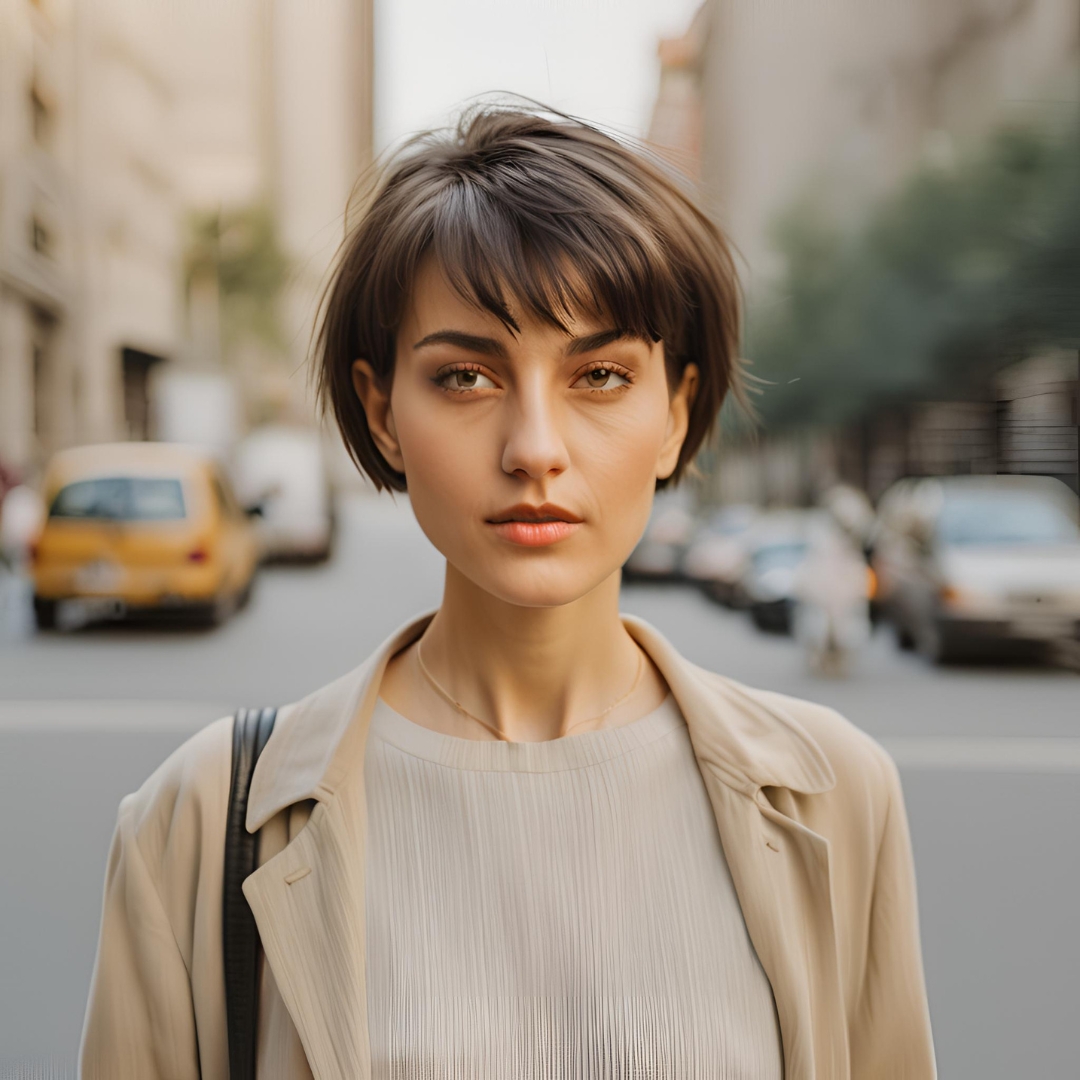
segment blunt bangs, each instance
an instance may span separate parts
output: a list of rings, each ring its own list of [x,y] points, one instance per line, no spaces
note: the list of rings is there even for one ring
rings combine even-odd
[[[559,114],[483,105],[466,113],[455,129],[418,135],[383,168],[360,216],[344,242],[324,298],[316,347],[316,387],[323,409],[332,412],[354,463],[380,488],[406,490],[405,477],[391,469],[374,444],[350,375],[354,359],[366,358],[380,379],[392,380],[397,333],[420,262],[431,255],[463,300],[495,315],[513,334],[521,331],[513,312],[525,312],[564,331],[576,314],[602,318],[638,338],[664,343],[670,383],[676,384],[688,362],[699,365],[699,382],[682,455],[671,481],[677,480],[713,427],[719,408],[729,390],[745,403],[738,361],[739,293],[733,262],[721,234],[661,165],[589,125]]]
[[[677,286],[667,262],[649,232],[608,191],[562,192],[557,207],[536,206],[536,195],[566,178],[525,175],[508,168],[495,185],[477,184],[469,177],[444,192],[434,206],[430,251],[461,298],[497,316],[513,333],[521,330],[511,311],[515,306],[565,332],[574,315],[605,317],[637,337],[654,341],[669,340],[675,324]],[[566,212],[570,201],[574,212]]]

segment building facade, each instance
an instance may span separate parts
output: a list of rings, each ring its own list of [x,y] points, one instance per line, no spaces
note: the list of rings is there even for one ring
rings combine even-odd
[[[755,0],[707,0],[708,32],[701,78],[704,112],[702,175],[705,196],[742,255],[749,292],[768,285],[779,268],[769,235],[778,214],[808,192],[839,220],[854,221],[926,161],[946,162],[1003,120],[1077,102],[1080,65],[1080,7],[1072,0],[818,0],[799,3],[760,3]]]
[[[53,13],[25,0],[1,0],[0,5],[0,464],[17,474],[24,474],[75,421],[75,365],[71,340],[74,305],[74,208],[71,195],[70,171],[75,136],[73,118],[64,106],[72,100],[73,54],[71,36]]]
[[[923,164],[948,165],[1001,122],[1074,109],[1080,99],[1080,9],[1073,0],[817,0],[801,3],[761,3],[756,0],[707,0],[685,36],[660,46],[663,69],[651,137],[688,161],[700,146],[700,182],[704,199],[734,245],[749,303],[767,296],[784,266],[772,240],[778,217],[801,199],[843,227],[856,230],[867,213]],[[736,440],[722,448],[712,475],[713,498],[803,503],[837,478],[860,484],[875,496],[902,473],[1022,471],[1033,467],[1075,481],[1078,404],[1075,376],[1030,381],[1046,364],[1021,365],[982,401],[919,402],[844,429],[763,434],[753,445]],[[1026,419],[1035,402],[1041,411],[1038,424]],[[1053,383],[1054,405],[1044,389]]]
[[[361,169],[372,159],[372,0],[323,0],[317,5],[240,0],[224,5],[202,0],[177,4],[124,0],[0,0],[0,465],[32,480],[53,450],[78,443],[153,437],[155,375],[169,364],[206,369],[245,365],[251,357],[222,356],[212,297],[186,295],[185,256],[192,213],[256,204],[268,205],[292,270],[280,307],[286,353],[275,372],[286,415],[312,416],[304,363],[320,287],[343,232],[345,203]]]
[[[147,437],[149,371],[178,348],[180,324],[176,269],[180,251],[179,205],[173,184],[172,89],[166,77],[167,28],[136,0],[102,0],[90,6],[73,0],[0,0],[0,455],[9,467],[31,477],[53,450],[76,443]]]
[[[309,422],[314,415],[306,364],[322,284],[345,230],[345,210],[351,191],[372,157],[373,117],[373,33],[371,0],[322,0],[317,4],[297,4],[287,0],[239,0],[224,6],[196,0],[185,7],[183,25],[176,36],[173,63],[179,89],[180,179],[185,205],[194,213],[228,212],[256,205],[268,210],[281,251],[289,266],[288,280],[277,302],[282,341],[276,350],[252,341],[223,343],[215,321],[213,288],[189,294],[187,363],[200,368],[221,367],[236,381],[253,419],[269,404],[283,418]]]

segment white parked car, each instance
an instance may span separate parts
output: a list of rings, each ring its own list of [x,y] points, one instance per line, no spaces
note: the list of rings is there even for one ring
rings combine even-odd
[[[647,529],[622,568],[624,580],[644,579],[673,580],[679,577],[682,559],[694,524],[693,515],[687,504],[687,496],[684,490],[665,490],[656,495]]]
[[[796,599],[799,567],[807,555],[811,525],[824,515],[820,510],[792,509],[775,509],[762,514],[748,531],[745,544],[746,560],[737,589],[736,603],[747,608],[757,629],[779,633],[791,633],[792,616]]]
[[[971,476],[906,481],[884,505],[887,510],[875,544],[873,560],[883,609],[896,628],[902,646],[914,647],[935,662],[989,654],[1037,653],[1055,639],[1080,639],[1080,529],[1077,498],[1060,480],[1033,476]]]
[[[248,506],[258,506],[261,512],[256,522],[264,557],[320,560],[330,557],[335,533],[334,500],[320,435],[317,430],[283,425],[267,425],[256,429],[240,442],[235,453],[233,472],[235,486],[241,501]]]
[[[697,582],[708,595],[719,602],[728,605],[733,605],[737,585],[744,571],[747,558],[746,543],[752,526],[760,513],[756,507],[746,504],[731,504],[718,509],[702,522],[695,531],[684,556],[682,566],[684,575],[691,580]]]

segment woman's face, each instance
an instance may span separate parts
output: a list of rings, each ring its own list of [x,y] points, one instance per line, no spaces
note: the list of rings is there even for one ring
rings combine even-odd
[[[413,510],[426,535],[458,572],[495,597],[519,606],[546,607],[568,604],[588,593],[620,568],[646,527],[657,479],[672,474],[686,433],[689,402],[697,379],[692,365],[673,394],[668,386],[663,345],[626,336],[608,322],[582,317],[570,323],[569,333],[514,313],[521,330],[515,336],[496,317],[465,302],[447,282],[437,263],[429,259],[421,267],[397,339],[395,372],[389,393],[377,384],[369,364],[358,359],[352,373],[375,440],[390,464],[405,474]]]

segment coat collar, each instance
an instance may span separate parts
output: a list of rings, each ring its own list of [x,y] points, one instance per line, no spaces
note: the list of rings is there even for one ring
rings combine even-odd
[[[363,854],[366,829],[363,759],[369,721],[387,661],[424,631],[430,614],[399,629],[364,665],[283,711],[255,770],[246,827],[254,831],[281,809],[303,800],[317,801],[306,824],[289,843],[245,880],[244,886],[276,984],[295,1025],[315,1080],[367,1080],[371,1076],[367,1027],[365,935]],[[792,1080],[849,1080],[846,1033],[831,897],[830,845],[826,839],[777,811],[761,788],[780,787],[807,794],[825,792],[835,784],[832,769],[817,743],[785,710],[780,696],[752,690],[688,664],[657,631],[638,619],[625,618],[623,623],[664,675],[685,717],[751,939],[773,988],[784,1049],[785,1075]]]
[[[780,787],[811,795],[834,787],[834,774],[822,750],[776,698],[699,668],[685,660],[658,630],[639,618],[623,616],[623,624],[664,676],[686,720],[697,758],[715,768],[726,783],[749,794],[763,787]],[[361,665],[294,704],[282,708],[271,737],[258,762],[251,784],[246,823],[252,833],[283,808],[304,800],[330,801],[344,777],[362,761],[368,725],[388,661],[422,634],[434,616],[430,612],[401,626]]]

